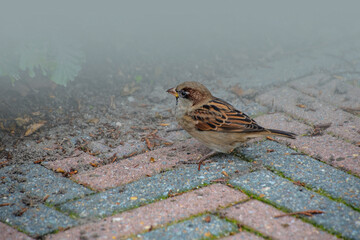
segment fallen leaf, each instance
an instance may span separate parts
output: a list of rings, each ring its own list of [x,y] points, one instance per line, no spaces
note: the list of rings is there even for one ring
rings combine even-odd
[[[152,157],[150,157],[150,162],[153,163],[157,161]]]
[[[229,177],[228,173],[224,171],[221,172],[224,176]]]
[[[297,104],[296,106],[300,108],[306,108],[307,106],[303,104]]]
[[[292,183],[295,185],[304,187],[306,184],[303,182],[297,181]]]
[[[92,163],[91,161],[90,165],[93,167],[97,167],[98,165],[96,163]]]
[[[209,232],[207,232],[203,235],[208,238],[212,236],[213,235]]]
[[[38,160],[37,160],[32,163],[37,164],[38,164],[44,161],[46,159],[40,159]]]
[[[204,220],[204,221],[208,223],[211,222],[211,216],[209,215],[205,217]]]
[[[273,141],[275,141],[275,139],[269,136],[267,136],[266,139]]]
[[[39,116],[41,114],[40,111],[36,111],[38,112],[33,112],[32,115],[35,116]]]
[[[99,120],[98,118],[94,118],[90,119],[86,122],[96,124],[100,121]]]
[[[145,141],[147,146],[149,150],[152,150],[154,146],[154,144],[147,138],[145,138]]]
[[[20,117],[16,118],[15,120],[16,124],[20,127],[26,124],[31,120],[30,117],[25,116],[24,118]]]
[[[46,201],[50,196],[48,193],[43,199],[42,201],[45,202],[46,202]]]
[[[337,78],[335,79],[343,80],[344,78],[344,77],[337,75],[333,75],[333,77]]]
[[[137,200],[139,198],[135,196],[133,196],[129,198],[132,200]]]
[[[267,153],[270,153],[276,151],[273,149],[267,149]]]
[[[61,168],[57,168],[55,171],[55,172],[60,173],[66,173],[64,172],[66,171]]]
[[[211,182],[225,182],[228,180],[225,178],[217,178],[219,179],[211,180]]]
[[[173,143],[171,142],[163,142],[164,145],[169,146],[173,145]]]
[[[260,193],[259,198],[263,198],[267,195],[264,194],[261,194]]]
[[[24,135],[24,136],[28,136],[35,132],[36,131],[44,125],[47,122],[43,121],[42,122],[31,124],[27,130],[26,131]]]
[[[285,216],[300,215],[313,216],[315,214],[320,214],[324,213],[324,211],[318,210],[305,210],[307,211],[303,211],[288,213],[282,214],[274,216],[274,218],[284,217]]]
[[[76,170],[72,170],[74,171],[71,171],[67,174],[72,175],[77,174],[79,172]]]
[[[160,126],[169,126],[171,124],[167,123],[160,123]]]
[[[25,207],[26,208],[23,208],[15,212],[14,213],[15,216],[21,216],[29,209]]]
[[[244,94],[244,90],[239,86],[239,84],[232,86],[230,89],[231,92],[239,96],[242,96]]]

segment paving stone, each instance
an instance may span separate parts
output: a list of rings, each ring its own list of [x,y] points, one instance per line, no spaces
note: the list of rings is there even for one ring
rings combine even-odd
[[[53,239],[86,238],[90,238],[95,235],[102,236],[103,239],[111,239],[114,237],[120,237],[145,231],[151,227],[156,227],[171,222],[187,218],[194,215],[207,211],[214,211],[221,207],[234,203],[248,199],[246,195],[236,190],[221,184],[214,184],[209,186],[198,189],[179,195],[131,210],[106,218],[98,222],[76,227],[54,235],[49,235],[47,239]]]
[[[195,188],[198,186],[211,183],[211,181],[220,178],[224,178],[224,170],[228,175],[237,174],[243,174],[249,171],[251,164],[231,155],[224,154],[214,157],[212,162],[202,166],[201,172],[197,170],[197,165],[189,165],[155,175],[151,177],[144,178],[126,185],[115,188],[96,194],[92,195],[73,201],[68,202],[60,205],[60,210],[74,213],[82,217],[107,216],[117,212],[126,210],[165,197],[169,195],[174,194]]]
[[[305,124],[293,119],[290,117],[282,113],[276,113],[272,114],[265,114],[255,118],[256,122],[260,125],[266,128],[283,130],[292,132],[298,135],[298,137],[297,138],[305,134],[312,129],[311,127]],[[289,138],[284,138],[278,137],[278,139],[283,139],[287,140]]]
[[[222,212],[229,218],[234,219],[251,228],[265,235],[275,239],[293,239],[291,240],[300,239],[316,240],[319,239],[337,239],[336,237],[315,228],[315,227],[296,218],[288,216],[279,218],[275,218],[273,217],[284,213],[269,205],[256,200],[253,200],[241,203],[223,210]]]
[[[286,143],[292,147],[313,157],[321,160],[333,166],[340,167],[357,175],[360,176],[360,148],[352,144],[332,136],[325,134],[318,136],[308,136],[308,132],[312,129],[310,127],[282,114],[276,113],[278,114],[271,114],[263,115],[257,118],[256,119],[258,123],[264,125],[268,128],[278,128],[295,132],[298,135],[296,139],[292,139],[277,137],[278,141]]]
[[[237,226],[235,224],[219,218],[219,217],[212,215],[207,215],[203,216],[200,216],[193,219],[182,222],[170,226],[162,227],[138,236],[142,239],[177,239],[181,240],[190,239],[210,239],[215,236],[228,234],[237,230]],[[205,221],[206,216],[211,218],[210,222]]]
[[[242,231],[242,232],[234,234],[234,235],[229,236],[221,238],[223,240],[262,240],[263,238],[256,235],[248,232]]]
[[[0,178],[13,184],[14,188],[14,191],[22,192],[29,195],[43,199],[45,196],[50,195],[45,202],[52,204],[57,204],[76,198],[82,197],[88,194],[92,193],[92,191],[80,185],[75,183],[69,179],[65,178],[60,175],[37,164],[26,164],[22,165],[13,165],[0,169]]]
[[[142,142],[134,141],[132,142],[127,142],[122,145],[120,145],[111,151],[109,152],[104,154],[106,158],[110,158],[111,157],[115,154],[120,159],[132,154],[139,154],[147,150],[148,149],[145,143],[146,142]]]
[[[342,138],[347,139],[354,143],[360,141],[360,134],[357,132],[360,127],[360,118],[357,117],[336,107],[320,101],[316,98],[304,94],[288,87],[284,87],[272,90],[271,90],[257,97],[257,101],[269,107],[274,106],[276,111],[283,111],[291,115],[295,118],[304,120],[311,124],[320,124],[331,123],[331,126],[325,131],[329,133],[333,133]]]
[[[103,161],[102,159],[84,152],[79,151],[75,151],[74,156],[69,157],[50,162],[44,162],[43,165],[48,168],[54,171],[58,169],[62,169],[66,172],[70,172],[71,171],[76,170],[80,173],[87,170],[95,168],[90,163],[100,165],[104,162]]]
[[[273,141],[264,141],[266,142],[256,143],[251,145],[247,148],[240,149],[241,153],[248,157],[257,161],[260,161],[264,164],[282,172],[287,177],[307,184],[316,189],[322,189],[335,198],[340,198],[354,207],[360,208],[360,179],[307,156],[303,155],[290,155],[292,154],[296,154],[296,152],[280,144]],[[273,152],[268,152],[268,149],[273,149]]]
[[[223,82],[229,82],[229,84],[238,83],[244,88],[255,87],[263,87],[268,85],[285,83],[287,81],[300,78],[321,70],[327,72],[334,72],[332,71],[343,72],[347,71],[354,72],[353,68],[349,63],[344,61],[342,56],[348,47],[336,46],[335,48],[332,44],[332,47],[317,46],[310,49],[303,49],[297,52],[289,54],[285,54],[280,58],[270,60],[272,61],[267,61],[262,64],[256,64],[255,67],[248,67],[240,69],[236,74],[236,75],[241,77],[225,78]],[[349,57],[349,62],[358,57],[353,56]],[[330,58],[328,53],[332,53]],[[357,45],[359,43],[352,43]]]
[[[21,214],[24,207],[19,207],[19,204],[15,204],[13,205],[1,207],[0,220],[12,226],[14,226],[29,234],[30,236],[37,237],[41,236],[59,229],[62,229],[76,225],[77,223],[75,220],[51,208],[47,207],[42,204],[39,204],[33,207],[26,207],[24,208],[28,209]]]
[[[52,232],[60,228],[64,228],[72,226],[76,224],[76,221],[57,211],[42,204],[44,198],[33,194],[31,191],[26,191],[20,187],[25,182],[19,182],[15,181],[10,177],[16,177],[18,180],[21,173],[21,168],[15,168],[7,167],[0,170],[2,174],[5,174],[16,171],[19,175],[15,176],[11,175],[7,177],[1,177],[0,202],[2,205],[0,213],[0,220],[25,232],[34,237],[38,237],[50,232]],[[51,171],[44,168],[47,171],[51,172]]]
[[[360,107],[360,88],[353,85],[348,82],[345,77],[335,75],[331,76],[323,74],[317,74],[297,80],[290,82],[288,85],[304,93],[312,96],[319,99],[337,106],[345,108],[353,108]]]
[[[210,152],[207,148],[192,138],[183,142],[179,142],[172,146],[160,148],[153,151],[150,151],[136,156],[121,160],[112,164],[109,164],[84,173],[75,175],[73,179],[82,184],[97,190],[102,190],[114,187],[128,183],[149,175],[153,175],[170,168],[174,166],[179,162],[194,159],[199,159],[202,155]]]
[[[360,213],[341,203],[333,201],[326,197],[308,190],[303,187],[294,185],[293,183],[270,172],[265,170],[250,173],[233,179],[229,182],[232,184],[255,194],[265,200],[270,201],[277,205],[288,209],[292,212],[310,210],[320,210],[325,212],[307,218],[319,225],[321,225],[326,229],[340,233],[342,236],[353,239],[360,239]]]
[[[1,222],[0,221],[0,225],[1,239],[6,240],[31,240],[32,238],[23,233],[22,233],[11,227]]]

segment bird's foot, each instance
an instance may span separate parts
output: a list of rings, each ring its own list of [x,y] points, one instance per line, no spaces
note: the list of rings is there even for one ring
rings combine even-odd
[[[178,163],[185,164],[198,164],[198,171],[200,171],[201,165],[207,161],[204,160],[206,160],[210,157],[211,157],[218,153],[215,151],[211,151],[211,152],[203,156],[198,160],[181,161]]]

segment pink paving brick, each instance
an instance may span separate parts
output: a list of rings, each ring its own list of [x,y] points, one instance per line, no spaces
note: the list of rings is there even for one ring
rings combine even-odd
[[[114,149],[110,152],[105,154],[106,158],[111,158],[116,152],[117,157],[119,158],[123,158],[126,156],[134,154],[138,154],[143,152],[146,150],[147,150],[146,144],[143,142],[135,142],[131,143],[125,143],[122,145],[120,145]]]
[[[332,76],[328,76],[323,74],[314,75],[290,82],[288,85],[302,92],[324,101],[332,104],[336,106],[347,108],[356,108],[360,107],[360,88],[350,84],[344,80],[339,79]]]
[[[94,164],[101,165],[103,161],[100,158],[90,155],[87,153],[80,151],[75,151],[75,152],[72,157],[56,160],[57,161],[43,163],[44,166],[55,171],[60,168],[67,172],[69,172],[73,170],[76,170],[80,172],[83,171],[89,170],[95,168],[90,164]]]
[[[33,239],[22,233],[11,227],[1,222],[0,223],[0,239],[5,240],[28,240]]]
[[[262,115],[258,117],[255,118],[258,124],[266,128],[269,128],[281,130],[293,132],[299,136],[305,134],[310,130],[312,129],[311,127],[305,124],[293,119],[286,115],[282,113],[276,113],[274,114],[270,114]]]
[[[72,178],[80,183],[97,190],[102,190],[125,184],[139,179],[143,177],[156,174],[163,170],[168,169],[176,165],[180,161],[195,160],[200,158],[204,154],[210,152],[207,148],[192,138],[183,142],[179,142],[171,146],[161,148],[141,154],[136,156],[121,160],[112,164],[109,164],[81,174],[76,175]]]
[[[332,123],[331,127],[327,129],[327,132],[332,132],[338,134],[341,138],[348,139],[353,142],[360,142],[360,135],[357,130],[360,129],[360,118],[357,117],[336,107],[321,101],[313,97],[304,94],[288,87],[282,87],[282,88],[269,91],[257,97],[257,101],[269,107],[274,107],[274,111],[283,111],[291,115],[300,120],[304,120],[310,124],[317,124]]]
[[[98,222],[76,227],[54,235],[49,235],[46,239],[66,239],[93,238],[90,236],[101,236],[101,239],[110,239],[117,238],[145,231],[152,227],[158,227],[164,224],[190,217],[190,216],[204,212],[210,212],[229,205],[230,204],[248,199],[246,195],[238,191],[221,184],[215,184],[210,186],[199,189],[174,197],[144,206],[106,218]]]
[[[318,158],[323,161],[334,166],[343,168],[348,171],[350,171],[359,176],[360,176],[360,148],[352,144],[324,133],[322,136],[301,136],[311,129],[311,128],[283,114],[269,114],[255,118],[260,125],[270,128],[279,128],[283,130],[293,131],[298,134],[297,139],[277,138],[280,142],[284,142],[290,144],[290,147],[297,149],[313,157]]]
[[[225,240],[260,240],[264,239],[260,237],[248,232],[243,231],[243,232],[238,233],[233,235],[222,238],[220,239]]]
[[[263,234],[272,238],[285,240],[290,239],[294,240],[299,239],[308,239],[310,240],[325,239],[329,240],[338,238],[327,233],[315,228],[315,227],[296,218],[288,216],[279,218],[275,218],[273,217],[284,213],[271,206],[256,200],[252,200],[231,207],[223,210],[223,213],[228,217],[234,219],[251,228],[262,233]]]

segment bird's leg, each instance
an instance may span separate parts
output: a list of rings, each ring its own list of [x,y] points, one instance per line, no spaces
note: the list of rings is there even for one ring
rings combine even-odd
[[[192,160],[188,161],[182,161],[179,163],[186,164],[198,164],[199,167],[198,168],[199,172],[201,167],[201,166],[204,161],[210,157],[216,154],[217,153],[219,152],[217,152],[212,150],[211,152],[203,156],[198,160],[196,161]]]
[[[204,161],[210,157],[215,156],[213,155],[217,154],[217,151],[212,150],[212,151],[201,158],[198,162],[198,171],[200,171],[201,166]]]

